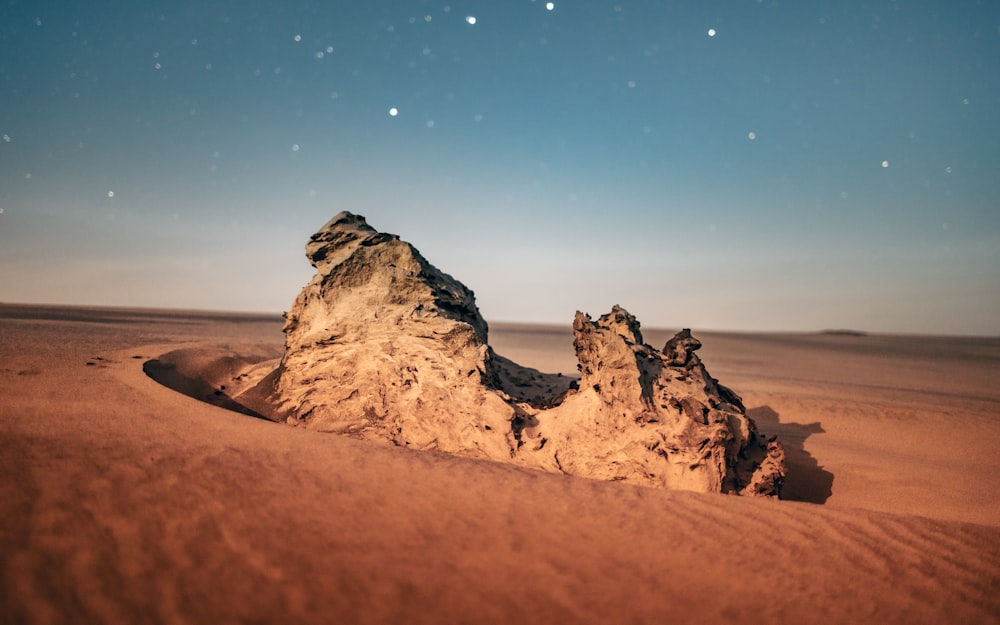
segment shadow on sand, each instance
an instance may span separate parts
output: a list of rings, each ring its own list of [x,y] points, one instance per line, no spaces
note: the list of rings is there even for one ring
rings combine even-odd
[[[777,436],[784,446],[788,471],[781,494],[781,499],[785,500],[824,504],[831,495],[834,475],[823,468],[811,454],[804,449],[804,442],[811,435],[825,432],[818,421],[810,424],[781,423],[777,412],[767,405],[746,410],[747,414],[754,420],[761,432],[769,436]]]
[[[204,402],[249,416],[270,421],[272,420],[256,411],[235,401],[224,392],[225,387],[215,388],[207,381],[184,373],[173,363],[155,359],[143,363],[143,371],[150,378],[164,386],[185,395]]]

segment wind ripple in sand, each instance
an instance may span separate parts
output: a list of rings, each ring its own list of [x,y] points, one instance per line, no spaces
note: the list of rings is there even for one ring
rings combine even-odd
[[[658,490],[565,477],[435,453],[417,453],[267,424],[190,400],[149,380],[135,354],[160,354],[172,347],[151,347],[144,337],[164,330],[135,323],[129,335],[110,325],[23,321],[6,320],[0,347],[0,612],[7,622],[183,622],[187,623],[324,622],[543,622],[840,623],[1000,623],[1000,527],[865,510]],[[829,412],[816,418],[805,403],[758,393],[753,405],[771,405],[786,420],[824,423],[820,441],[838,441],[881,422]],[[942,442],[963,450],[964,433],[911,427],[907,442]],[[939,483],[921,483],[951,516],[963,514]],[[895,452],[875,458],[883,472],[905,466]],[[177,342],[220,329],[178,326]],[[839,494],[858,487],[835,468]],[[989,499],[988,483],[972,473],[969,484]],[[942,464],[968,461],[950,453],[930,458]],[[974,414],[948,416],[949,423],[988,418]],[[84,366],[96,354],[106,367]]]
[[[20,441],[28,465],[67,476],[58,491],[36,482],[36,500],[23,519],[34,539],[11,550],[9,564],[23,577],[16,603],[59,620],[133,621],[160,614],[165,620],[234,622],[247,619],[320,622],[334,615],[351,622],[463,620],[478,614],[480,622],[568,620],[585,623],[656,619],[683,614],[691,622],[776,622],[985,623],[997,621],[1000,529],[797,504],[657,490],[562,477],[434,453],[415,453],[279,428],[266,428],[270,434],[242,439],[239,447],[222,447],[208,440],[144,459],[132,445],[109,445],[95,455],[89,443],[62,444],[58,461],[35,443]],[[85,463],[92,469],[67,473],[60,467]]]
[[[745,561],[747,578],[756,570],[773,580],[773,592],[822,605],[823,622],[866,622],[876,617],[887,622],[997,622],[1000,611],[1000,532],[995,528],[854,510],[831,510],[784,503],[765,511],[757,507],[732,517],[723,507],[693,506],[683,508],[685,526],[699,525],[709,534],[743,535],[747,541],[740,553],[754,555]],[[713,551],[711,544],[702,544],[699,549],[707,553]],[[839,592],[845,593],[840,602],[831,601]],[[691,535],[678,539],[691,541]],[[764,556],[759,550],[772,551]]]

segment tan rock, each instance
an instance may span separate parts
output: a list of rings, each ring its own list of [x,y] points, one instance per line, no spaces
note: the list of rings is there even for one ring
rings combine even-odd
[[[472,291],[426,261],[412,245],[368,226],[363,217],[344,212],[331,219],[306,245],[307,256],[318,272],[297,298],[285,322],[286,349],[272,387],[278,415],[299,426],[419,449],[433,449],[588,477],[691,490],[777,496],[785,469],[781,443],[762,441],[736,394],[716,383],[693,352],[701,345],[686,329],[669,341],[662,352],[644,344],[637,319],[618,306],[597,321],[579,312],[574,320],[575,346],[582,378],[579,382],[523,367],[494,353],[488,343],[488,326],[479,313]]]
[[[778,495],[784,472],[784,454],[779,442],[762,440],[738,396],[711,377],[694,351],[701,345],[685,329],[672,338],[661,352],[643,342],[638,321],[618,305],[596,321],[579,312],[574,322],[575,346],[582,376],[579,392],[539,417],[540,429],[558,455],[558,468],[569,473],[664,487],[709,492]]]

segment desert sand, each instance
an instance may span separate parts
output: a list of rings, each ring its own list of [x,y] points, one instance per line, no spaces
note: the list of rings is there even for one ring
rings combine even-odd
[[[639,623],[671,620],[689,623],[1000,623],[1000,376],[1000,339],[812,334],[726,334],[695,331],[711,373],[739,393],[761,431],[784,441],[789,467],[782,501],[648,488],[553,474],[493,462],[398,448],[281,425],[194,399],[147,377],[143,365],[169,352],[185,348],[191,370],[222,353],[250,360],[278,357],[283,349],[280,317],[187,311],[122,310],[3,305],[0,316],[0,621],[14,623],[441,623]],[[489,339],[498,353],[546,372],[575,375],[571,328],[492,323]],[[643,328],[648,342],[661,345],[673,332]],[[182,390],[224,398],[196,385]]]

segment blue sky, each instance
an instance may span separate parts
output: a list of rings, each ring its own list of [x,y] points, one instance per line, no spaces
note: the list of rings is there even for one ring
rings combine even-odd
[[[990,2],[553,2],[300,2],[97,2],[86,5],[6,0],[0,14],[0,301],[285,311],[313,271],[302,254],[307,237],[340,209],[364,214],[373,226],[412,241],[427,258],[474,289],[486,319],[568,323],[577,308],[599,315],[618,302],[650,326],[764,330],[811,330],[846,327],[885,332],[1000,334],[1000,5]]]

